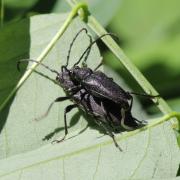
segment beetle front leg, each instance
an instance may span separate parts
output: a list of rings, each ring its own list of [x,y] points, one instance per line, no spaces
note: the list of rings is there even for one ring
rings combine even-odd
[[[69,105],[65,108],[64,113],[64,123],[65,127],[64,125],[65,129],[65,133],[64,137],[60,140],[55,140],[51,142],[53,143],[56,142],[54,143],[59,143],[63,141],[64,141],[65,138],[68,133],[67,121],[66,114],[72,110],[74,108],[78,107],[78,105],[76,104],[71,104],[73,105]]]
[[[44,114],[34,120],[38,120],[37,121],[42,119],[46,117],[49,113],[51,109],[55,102],[59,102],[70,99],[71,98],[66,96],[64,97],[59,97],[54,100],[49,106],[47,110]]]

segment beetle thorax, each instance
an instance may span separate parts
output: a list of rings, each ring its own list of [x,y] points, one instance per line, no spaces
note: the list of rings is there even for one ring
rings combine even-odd
[[[92,71],[90,68],[85,67],[81,68],[77,66],[72,69],[73,78],[79,81],[80,81],[84,80],[87,76],[91,75]]]

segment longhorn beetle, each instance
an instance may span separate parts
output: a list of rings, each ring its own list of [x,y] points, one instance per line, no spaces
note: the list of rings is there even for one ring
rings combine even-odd
[[[66,107],[64,111],[64,116],[65,134],[63,138],[59,141],[58,140],[55,142],[59,142],[63,141],[68,133],[66,114],[74,108],[78,107],[94,117],[95,121],[98,125],[102,126],[106,132],[108,134],[112,137],[116,147],[120,148],[115,140],[113,132],[108,127],[120,126],[127,130],[132,130],[139,127],[146,125],[146,121],[140,121],[133,117],[131,113],[132,106],[133,102],[133,98],[131,94],[149,97],[150,98],[158,97],[159,95],[154,96],[145,94],[141,94],[132,92],[128,92],[124,90],[110,78],[102,72],[97,70],[102,64],[102,62],[93,70],[90,68],[88,68],[86,62],[90,52],[92,45],[105,36],[109,35],[114,37],[114,35],[110,33],[104,34],[93,41],[91,36],[88,33],[87,29],[83,28],[76,35],[72,41],[69,48],[68,53],[67,60],[66,64],[61,67],[61,72],[52,69],[44,64],[34,60],[30,59],[23,59],[18,62],[17,67],[19,71],[21,62],[29,61],[37,63],[43,66],[47,69],[56,74],[56,79],[59,84],[64,90],[67,96],[63,97],[59,97],[52,102],[48,108],[47,112],[41,117],[45,117],[49,112],[52,106],[56,102],[60,102],[68,99],[73,101],[74,103]],[[68,69],[69,60],[72,47],[76,39],[83,30],[88,36],[90,40],[90,43],[77,62],[73,66],[72,68]],[[82,63],[83,67],[79,67],[78,65],[84,57],[84,59]]]

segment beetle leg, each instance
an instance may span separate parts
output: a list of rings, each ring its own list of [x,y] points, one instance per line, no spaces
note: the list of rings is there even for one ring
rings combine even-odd
[[[49,113],[51,109],[55,102],[59,102],[70,99],[71,98],[66,96],[64,97],[59,97],[54,100],[49,106],[46,112],[38,118],[34,119],[36,120],[37,120],[37,121],[42,119],[46,117]]]
[[[112,119],[110,115],[109,114],[108,110],[106,109],[104,104],[102,100],[101,102],[101,108],[102,108],[104,113],[104,117],[109,126],[109,127],[114,128],[112,125]]]
[[[59,143],[63,141],[68,133],[67,121],[66,114],[72,110],[74,108],[78,107],[78,105],[76,104],[71,104],[73,105],[69,105],[65,108],[64,113],[64,123],[65,127],[64,125],[65,129],[65,133],[64,137],[60,140],[55,140],[51,142],[53,143]]]
[[[107,118],[107,111],[105,109],[103,102],[101,100],[101,106],[103,109],[105,115]]]
[[[114,134],[105,126],[107,125],[103,125],[105,124],[101,121],[97,120],[95,122],[104,129],[107,134],[112,138],[115,145],[121,152],[122,150],[116,141],[115,138]]]
[[[128,109],[130,111],[131,111],[133,102],[133,97],[131,95],[130,101],[130,105]]]
[[[125,111],[122,107],[121,109],[121,125],[124,129],[129,130],[133,130],[133,128],[131,128],[131,127],[126,125],[125,122]]]

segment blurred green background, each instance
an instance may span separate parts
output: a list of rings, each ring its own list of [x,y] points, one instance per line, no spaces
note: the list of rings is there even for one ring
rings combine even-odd
[[[108,31],[117,34],[120,39],[119,44],[126,54],[137,66],[162,96],[166,99],[173,109],[179,111],[180,109],[180,32],[180,0],[110,0],[88,0],[87,3],[89,4],[90,12],[106,27]],[[46,13],[61,13],[70,11],[70,7],[65,0],[5,0],[1,0],[1,23],[1,27],[29,16]],[[128,73],[108,50],[104,45],[100,43],[100,48],[106,64],[110,66],[124,78],[129,86],[136,92],[141,92],[141,90],[137,84]],[[141,103],[148,106],[150,102],[145,100]],[[153,111],[150,107],[149,111]]]

